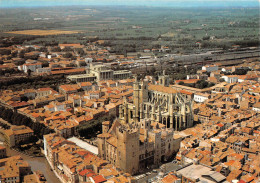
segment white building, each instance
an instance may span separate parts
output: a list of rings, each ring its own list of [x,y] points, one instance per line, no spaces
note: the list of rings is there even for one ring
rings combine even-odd
[[[234,72],[236,70],[232,67],[225,67],[220,70],[223,72]]]
[[[200,102],[201,103],[205,101],[209,98],[209,94],[203,93],[198,93],[194,94],[194,101],[196,102]]]
[[[206,80],[208,79],[208,75],[206,74],[196,74],[192,75],[187,75],[186,79],[187,77],[187,80],[193,79],[197,79]]]
[[[93,58],[85,58],[85,61],[87,64],[91,64],[93,62]]]
[[[113,71],[104,65],[97,65],[91,64],[89,68],[87,70],[87,74],[73,75],[67,77],[68,80],[79,82],[86,82],[106,80],[111,80],[115,79],[116,80],[125,79],[129,78],[132,74],[132,72],[128,70]]]
[[[43,67],[45,68],[40,68],[36,69],[36,72],[40,74],[41,73],[47,73],[51,72],[51,68],[49,67]]]
[[[26,73],[27,73],[29,69],[33,72],[37,72],[35,71],[39,68],[42,68],[42,63],[33,63],[29,64],[25,64],[21,66],[18,66],[18,69],[21,70],[22,70]]]
[[[55,111],[65,111],[66,109],[65,110],[65,105],[63,103],[55,102]]]
[[[98,99],[102,97],[103,93],[104,92],[98,91],[89,91],[89,92],[84,95],[86,95],[85,98],[90,99]]]
[[[52,104],[48,104],[50,105],[45,105],[44,108],[46,110],[54,112],[55,110],[55,106]]]
[[[35,99],[36,95],[36,91],[33,89],[27,89],[23,90],[24,92],[24,96],[28,97],[28,99]]]
[[[53,111],[65,111],[66,109],[65,105],[62,103],[55,101],[56,102],[52,102],[48,105],[44,106],[45,111],[46,110]]]
[[[224,82],[230,83],[234,83],[238,82],[238,76],[236,75],[229,75],[225,76],[222,76],[222,78],[226,81]]]
[[[50,88],[39,88],[38,90],[37,88],[36,95],[37,99],[38,98],[42,97],[47,96],[53,93],[53,90]]]
[[[202,67],[202,70],[204,70],[208,72],[217,71],[219,69],[218,66],[214,65],[206,65]]]
[[[191,79],[198,79],[198,77],[195,73],[194,75],[187,75],[186,79],[188,80]]]

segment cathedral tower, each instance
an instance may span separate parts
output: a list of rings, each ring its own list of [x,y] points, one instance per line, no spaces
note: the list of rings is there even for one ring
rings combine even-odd
[[[170,76],[166,75],[165,70],[164,70],[162,75],[160,76],[159,77],[159,83],[160,85],[168,87],[169,85],[169,77]]]
[[[138,173],[139,167],[139,156],[138,152],[139,148],[139,129],[137,128],[130,128],[126,125],[123,125],[116,129],[117,143],[117,160],[118,164],[117,166],[124,172],[126,172],[132,175]]]

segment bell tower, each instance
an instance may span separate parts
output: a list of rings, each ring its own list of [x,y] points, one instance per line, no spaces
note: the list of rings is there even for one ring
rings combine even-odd
[[[140,94],[139,90],[140,91],[139,87],[139,83],[137,79],[137,75],[134,76],[135,80],[133,84],[133,90],[134,88],[133,95],[133,103],[136,108],[137,111],[139,111],[139,104],[140,106],[139,101]]]
[[[117,166],[123,171],[128,173],[132,175],[138,173],[139,167],[139,151],[136,150],[139,149],[139,129],[137,128],[132,127],[132,128],[126,125],[121,125],[123,126],[118,127],[116,132],[117,140],[117,156],[118,162]]]
[[[164,70],[162,75],[160,76],[159,77],[159,85],[165,86],[168,87],[169,85],[169,75],[166,75],[165,70]]]

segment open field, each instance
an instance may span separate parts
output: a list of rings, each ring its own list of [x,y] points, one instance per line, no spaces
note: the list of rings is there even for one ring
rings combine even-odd
[[[26,37],[26,44],[39,44],[46,45],[56,43],[78,43],[85,44],[89,41],[89,37],[97,37],[108,42],[107,46],[113,46],[122,51],[123,47],[128,52],[140,51],[144,49],[160,48],[162,46],[169,46],[173,53],[194,52],[200,51],[195,43],[200,42],[203,49],[209,49],[222,48],[227,49],[234,45],[241,44],[246,47],[257,46],[260,37],[259,24],[259,8],[177,8],[171,7],[167,8],[123,6],[114,6],[108,7],[102,6],[66,7],[62,7],[7,9],[0,9],[0,37],[7,37],[11,35],[21,39]]]
[[[37,35],[41,36],[50,35],[68,34],[76,34],[80,32],[76,31],[71,31],[55,30],[24,30],[22,31],[16,31],[6,32],[4,33],[13,34],[29,35]]]
[[[163,37],[174,37],[176,34],[172,32],[167,32],[167,33],[160,35]]]

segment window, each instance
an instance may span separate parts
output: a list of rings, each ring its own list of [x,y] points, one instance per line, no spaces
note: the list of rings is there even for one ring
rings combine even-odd
[[[132,120],[133,116],[133,111],[130,111],[130,117]]]

